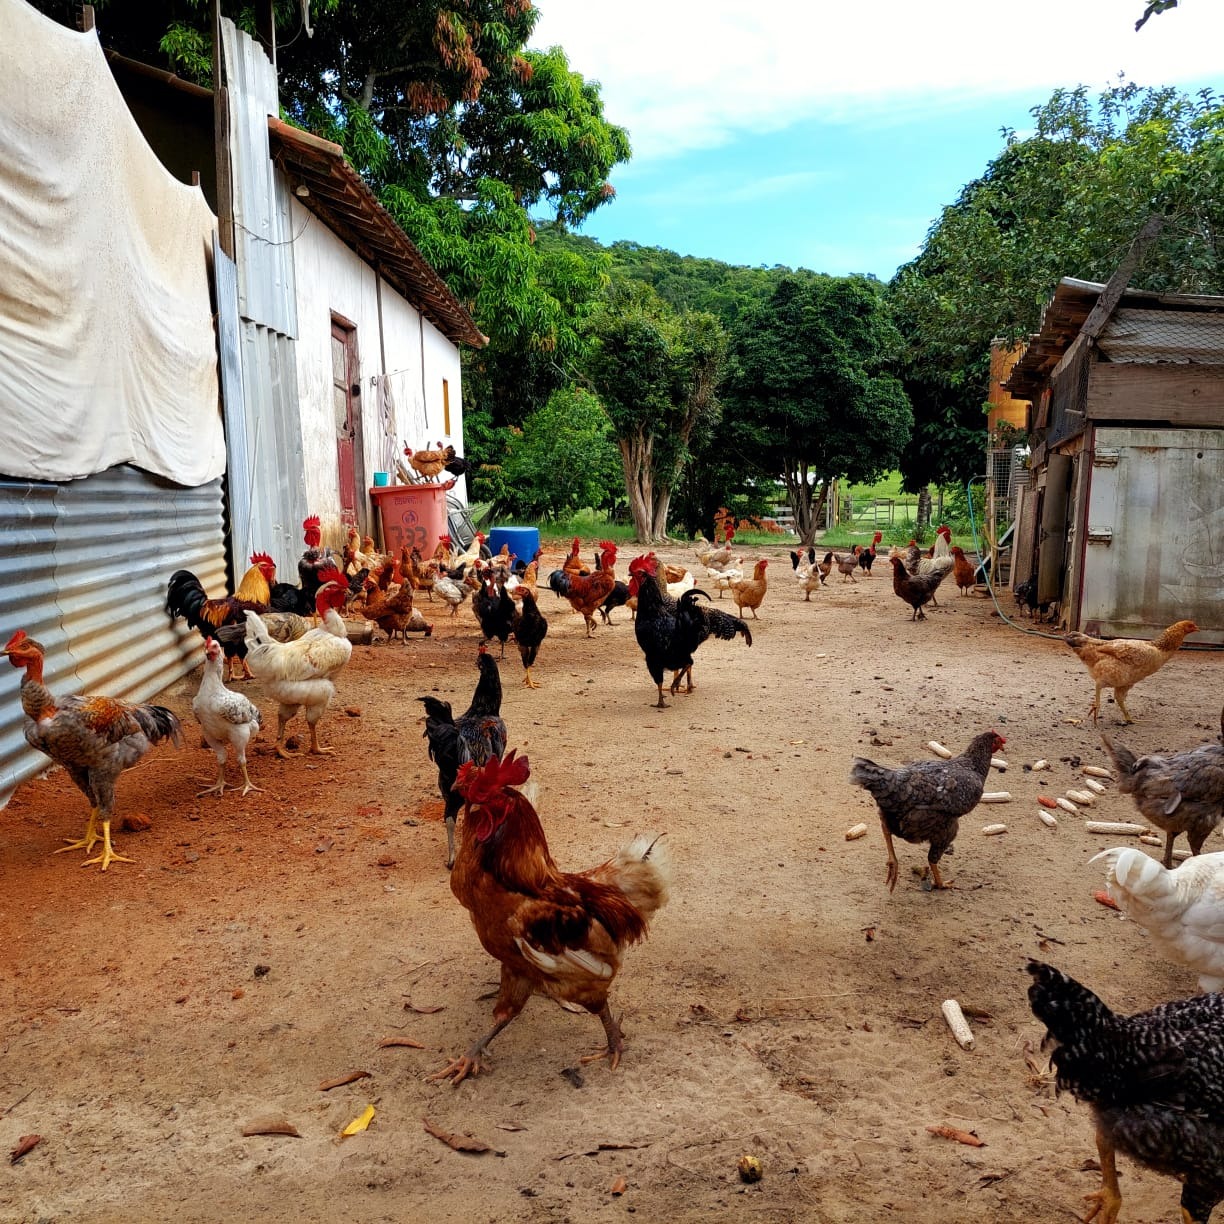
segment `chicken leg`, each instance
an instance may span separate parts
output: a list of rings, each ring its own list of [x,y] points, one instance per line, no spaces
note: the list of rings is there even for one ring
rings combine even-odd
[[[99,809],[95,804],[91,809],[84,837],[76,841],[65,839],[67,844],[53,852],[57,854],[77,849],[84,849],[86,853],[90,852],[99,839],[99,835],[96,829],[96,820]]]
[[[607,1039],[607,1045],[605,1049],[580,1058],[580,1064],[586,1064],[608,1058],[611,1071],[617,1069],[624,1047],[623,1035],[618,1018],[613,1015],[609,1004],[605,1001],[603,1008],[599,1014]]]
[[[245,797],[249,792],[254,791],[258,793],[262,793],[264,788],[256,786],[250,779],[245,758],[239,761],[245,784],[241,795]]]
[[[1114,1146],[1108,1136],[1099,1127],[1096,1136],[1102,1176],[1101,1189],[1084,1196],[1086,1202],[1094,1204],[1085,1218],[1084,1224],[1096,1221],[1100,1224],[1116,1224],[1122,1201],[1117,1175]]]
[[[446,1067],[427,1077],[427,1083],[450,1079],[455,1087],[470,1075],[474,1077],[488,1068],[483,1059],[488,1056],[487,1045],[517,1017],[531,996],[532,986],[528,980],[516,977],[503,965],[501,973],[501,984],[494,1010],[495,1026],[470,1048],[467,1054],[450,1061]]]
[[[887,858],[886,875],[886,880],[890,893],[894,891],[898,880],[899,872],[899,867],[894,847],[891,833],[885,820],[881,817],[881,826],[886,845]]]
[[[534,689],[537,689],[541,687],[538,683],[534,682],[531,676],[531,670],[529,666],[525,670],[525,676],[523,682],[524,686]]]

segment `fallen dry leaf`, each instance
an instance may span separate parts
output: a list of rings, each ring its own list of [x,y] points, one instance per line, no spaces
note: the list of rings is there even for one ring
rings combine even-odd
[[[437,1005],[427,1006],[414,1004],[410,999],[404,1005],[404,1009],[419,1014],[427,1015],[436,1013],[445,1009],[445,1005]]]
[[[372,1073],[367,1070],[355,1070],[334,1079],[321,1082],[318,1090],[324,1092],[370,1077]]]
[[[10,1164],[15,1164],[22,1160],[25,1156],[43,1141],[43,1136],[36,1134],[20,1136],[16,1147],[10,1153]]]
[[[619,1196],[624,1194],[627,1188],[627,1183],[624,1176],[617,1177],[610,1188],[610,1194],[613,1196]]]
[[[979,1138],[973,1134],[945,1124],[928,1125],[925,1130],[934,1135],[953,1140],[959,1143],[973,1147],[982,1147],[987,1145]]]
[[[301,1137],[299,1131],[285,1117],[275,1116],[254,1119],[242,1128],[242,1135],[246,1137],[265,1135],[281,1135],[293,1137]]]
[[[504,1153],[473,1137],[443,1130],[434,1125],[428,1118],[422,1118],[423,1125],[426,1132],[440,1140],[457,1152],[476,1154],[492,1153],[504,1157]]]
[[[404,1037],[389,1037],[379,1041],[379,1048],[387,1048],[400,1047],[418,1049],[426,1049],[426,1046],[412,1039]]]
[[[341,1137],[350,1137],[366,1130],[373,1119],[376,1111],[373,1105],[368,1105],[361,1115],[348,1124],[341,1132]]]

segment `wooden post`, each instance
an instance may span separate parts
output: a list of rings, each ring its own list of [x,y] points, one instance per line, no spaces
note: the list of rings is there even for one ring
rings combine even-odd
[[[94,7],[89,4],[83,4],[80,8],[77,21],[78,29],[82,32],[88,32],[93,31],[96,27]]]
[[[228,98],[223,84],[220,0],[211,0],[210,11],[212,38],[212,62],[214,117],[214,139],[216,163],[218,233],[221,249],[231,260],[235,258],[232,187],[228,122]]]

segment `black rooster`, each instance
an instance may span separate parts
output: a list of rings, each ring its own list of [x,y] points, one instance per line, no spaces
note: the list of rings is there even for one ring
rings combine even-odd
[[[506,750],[507,730],[500,715],[502,690],[498,665],[482,644],[477,659],[480,676],[469,708],[457,719],[453,717],[450,703],[431,696],[418,697],[426,711],[424,737],[429,741],[429,757],[437,764],[439,792],[443,800],[448,846],[446,867],[450,870],[455,860],[454,828],[457,815],[464,801],[453,785],[460,767],[465,761],[481,766],[494,757],[500,758]]]
[[[528,587],[521,585],[514,590],[513,595],[521,601],[521,608],[512,624],[513,632],[525,670],[523,684],[532,689],[541,687],[531,678],[531,668],[537,657],[539,649],[548,631],[548,622],[539,609],[536,598]]]
[[[635,623],[635,636],[644,654],[648,670],[658,689],[657,708],[667,708],[662,689],[664,670],[670,670],[674,673],[670,688],[673,695],[677,692],[682,678],[688,678],[687,692],[694,690],[692,680],[693,654],[711,635],[728,641],[741,634],[751,647],[751,631],[743,619],[697,604],[698,597],[710,598],[705,592],[695,589],[686,591],[678,602],[668,596],[659,576],[657,559],[651,554],[635,559],[630,565],[630,592],[638,596],[638,608]]]

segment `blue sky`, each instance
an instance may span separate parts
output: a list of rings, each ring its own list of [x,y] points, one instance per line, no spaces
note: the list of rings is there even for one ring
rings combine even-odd
[[[605,243],[626,239],[737,264],[802,266],[829,273],[869,272],[885,279],[918,251],[931,221],[1002,148],[1001,127],[1028,128],[1031,108],[1046,101],[1055,87],[1085,84],[1095,93],[1122,74],[1139,83],[1224,90],[1224,5],[1217,0],[1190,0],[1134,32],[1144,0],[1028,0],[1020,6],[986,0],[775,1],[754,6],[733,0],[535,0],[541,14],[534,46],[562,45],[575,71],[601,83],[606,118],[629,129],[635,157],[611,175],[618,196],[589,219],[580,231]]]

